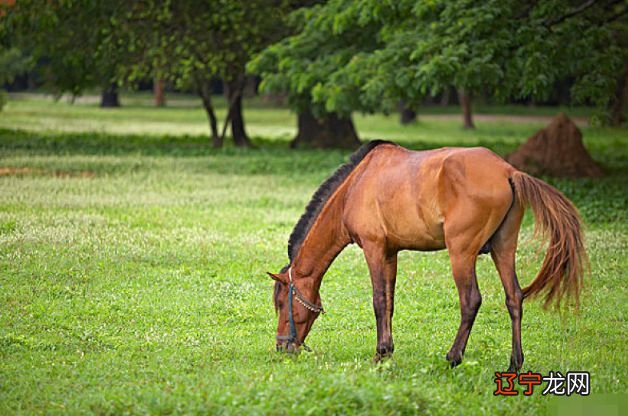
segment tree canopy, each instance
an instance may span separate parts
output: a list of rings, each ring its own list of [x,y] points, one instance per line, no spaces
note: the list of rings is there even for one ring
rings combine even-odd
[[[227,0],[178,2],[149,0],[129,2],[118,0],[90,0],[79,2],[64,0],[43,3],[33,0],[24,0],[18,2],[6,12],[13,31],[14,42],[43,60],[48,80],[58,91],[79,94],[89,87],[97,86],[108,87],[111,83],[128,84],[154,78],[167,80],[182,88],[192,89],[200,95],[209,118],[214,144],[220,147],[228,122],[237,145],[248,145],[241,109],[242,91],[244,87],[245,65],[251,55],[278,38],[281,33],[284,14],[289,4],[288,0]],[[211,100],[211,81],[220,78],[226,83],[229,102],[229,113],[221,135]]]
[[[351,90],[352,81],[335,79],[347,75],[342,69],[361,54],[374,51],[378,44],[372,41],[377,39],[378,27],[349,25],[342,18],[350,18],[358,12],[359,4],[343,1],[332,1],[323,5],[318,4],[308,8],[301,8],[291,14],[289,24],[293,27],[294,35],[286,37],[257,55],[248,66],[249,71],[262,75],[261,89],[270,92],[289,92],[290,103],[298,110],[311,109],[317,114],[328,112],[336,112],[347,115],[360,107],[360,91]],[[335,89],[326,96],[322,87]],[[340,30],[340,25],[348,25]]]
[[[284,15],[289,3],[285,0],[235,0],[168,2],[145,0],[133,3],[117,22],[111,37],[133,49],[133,60],[123,68],[121,78],[131,80],[142,79],[149,73],[158,78],[168,80],[182,88],[191,88],[200,96],[209,118],[214,146],[221,147],[228,123],[237,146],[250,146],[244,127],[244,120],[242,116],[242,96],[245,85],[245,66],[252,55],[280,37]],[[225,83],[228,101],[228,114],[221,134],[218,129],[218,123],[211,99],[211,83],[214,78],[222,79]]]
[[[443,0],[423,1],[331,0],[325,4],[297,12],[292,18],[298,27],[297,33],[268,48],[249,67],[263,74],[262,90],[289,92],[296,107],[309,98],[316,111],[348,113],[352,111],[393,111],[401,99],[406,103],[418,103],[427,95],[434,95],[450,87],[488,94],[499,99],[534,97],[538,99],[546,98],[558,80],[572,80],[571,94],[574,103],[590,103],[605,109],[614,94],[618,76],[628,56],[628,52],[620,43],[625,30],[628,7],[623,1],[607,0],[523,2],[512,0],[489,0],[484,2]]]
[[[55,2],[41,2],[33,0],[21,0],[7,9],[5,22],[11,43],[39,60],[41,74],[49,89],[60,95],[67,92],[79,96],[85,89],[95,87],[106,88],[116,81],[115,76],[118,67],[128,61],[125,49],[106,42],[106,37],[112,26],[111,16],[115,14],[119,5],[115,2],[92,0],[81,2],[62,0]]]
[[[262,76],[262,91],[288,93],[291,105],[304,117],[299,124],[346,132],[351,138],[346,145],[358,142],[350,120],[351,112],[395,112],[402,101],[409,109],[418,106],[425,98],[456,87],[461,93],[461,100],[478,93],[502,100],[531,98],[545,100],[558,82],[569,82],[572,103],[592,104],[622,115],[628,74],[628,4],[619,0],[549,0],[543,1],[489,0],[482,2],[467,0],[327,0],[199,0],[182,2],[145,0],[131,2],[98,0],[41,2],[34,0],[0,1],[2,48],[0,56],[15,46],[36,58],[45,78],[57,93],[81,94],[86,88],[108,88],[149,79],[166,80],[180,88],[194,90],[201,98],[209,120],[214,145],[221,147],[228,125],[237,145],[249,146],[242,113],[242,99],[246,70]],[[211,82],[216,78],[225,81],[229,111],[221,129],[211,99]]]

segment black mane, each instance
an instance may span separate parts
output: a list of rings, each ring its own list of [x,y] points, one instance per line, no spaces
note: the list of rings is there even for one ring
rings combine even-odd
[[[324,181],[316,191],[308,204],[304,213],[295,226],[290,236],[288,246],[288,255],[291,263],[314,222],[327,201],[335,191],[344,181],[354,169],[364,158],[368,153],[376,147],[382,144],[395,144],[391,142],[382,140],[375,140],[364,144],[355,152],[351,155],[349,161],[337,169],[328,179]]]

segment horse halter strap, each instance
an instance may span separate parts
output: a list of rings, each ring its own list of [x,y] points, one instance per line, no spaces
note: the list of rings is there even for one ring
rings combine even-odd
[[[296,326],[294,321],[293,310],[293,297],[307,309],[315,313],[325,314],[326,313],[322,306],[316,305],[304,298],[294,284],[292,276],[292,269],[291,266],[288,270],[289,277],[288,308],[289,323],[290,331],[289,335],[275,337],[279,341],[288,341],[288,343],[295,343],[297,340]],[[306,351],[311,351],[311,349],[304,343],[301,344]]]

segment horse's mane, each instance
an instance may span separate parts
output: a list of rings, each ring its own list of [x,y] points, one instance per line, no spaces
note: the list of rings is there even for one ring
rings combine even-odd
[[[323,207],[332,195],[370,151],[382,144],[393,144],[392,142],[381,140],[375,140],[364,144],[355,152],[351,155],[349,161],[338,168],[328,179],[324,181],[316,191],[308,204],[304,213],[295,226],[290,236],[288,246],[288,255],[291,263]]]

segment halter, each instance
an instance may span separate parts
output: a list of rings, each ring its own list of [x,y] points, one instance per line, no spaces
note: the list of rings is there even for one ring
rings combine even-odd
[[[326,313],[323,307],[312,303],[305,299],[295,285],[292,276],[292,270],[291,266],[288,270],[289,279],[288,306],[288,310],[290,331],[290,335],[276,336],[277,341],[288,341],[288,343],[297,343],[297,333],[293,315],[293,298],[296,298],[297,301],[307,309],[315,313],[325,314]],[[306,351],[310,352],[312,350],[304,343],[300,343]]]

